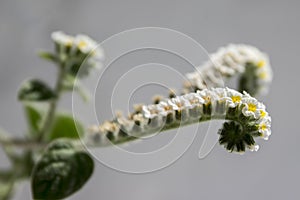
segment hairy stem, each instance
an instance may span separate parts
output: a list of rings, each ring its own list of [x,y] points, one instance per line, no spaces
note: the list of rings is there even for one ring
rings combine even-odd
[[[56,99],[55,97],[50,103],[49,109],[45,119],[45,121],[38,135],[37,141],[43,141],[50,128],[52,125],[57,107],[57,105],[60,99],[61,94],[63,87],[63,83],[66,73],[64,66],[63,65],[59,68],[59,72],[55,87],[54,91],[56,95]]]
[[[12,146],[21,148],[26,149],[32,149],[46,147],[47,143],[42,141],[31,140],[27,139],[19,138],[12,138],[2,139],[1,137],[0,142],[0,144],[5,147],[5,148],[9,146],[12,147]]]
[[[109,142],[92,144],[87,141],[87,146],[90,147],[103,147],[113,145],[121,144],[135,140],[139,139],[142,137],[148,136],[150,135],[159,133],[175,129],[186,126],[203,122],[206,122],[212,120],[225,120],[240,122],[236,117],[237,116],[229,116],[225,114],[223,115],[219,115],[215,116],[211,115],[212,116],[206,116],[199,119],[192,119],[182,122],[184,121],[177,121],[170,124],[165,124],[162,126],[155,128],[151,128],[142,132],[134,133],[126,133],[126,135],[122,137],[123,136],[112,139],[109,139]]]

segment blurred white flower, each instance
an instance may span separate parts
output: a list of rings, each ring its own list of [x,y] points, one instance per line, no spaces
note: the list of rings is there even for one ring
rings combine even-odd
[[[191,105],[189,101],[188,101],[184,98],[182,97],[184,96],[178,96],[174,98],[173,98],[169,100],[168,99],[168,104],[172,106],[171,107],[174,109],[172,110],[183,110],[189,108],[191,108]]]
[[[95,59],[99,60],[103,60],[104,58],[104,52],[101,46],[97,44],[97,42],[92,39],[88,36],[87,35],[83,35],[79,34],[81,35],[77,35],[74,40],[74,44],[77,49],[79,49],[80,52],[84,54],[91,54],[90,56]]]
[[[189,89],[189,91],[193,91],[194,88],[203,89],[208,85],[212,87],[218,87],[223,86],[223,78],[229,78],[233,76],[242,74],[249,78],[249,80],[257,82],[250,87],[258,87],[252,90],[257,93],[265,93],[267,90],[269,85],[272,80],[272,71],[269,60],[268,56],[253,46],[241,44],[231,44],[227,46],[219,48],[216,53],[210,54],[210,60],[206,62],[195,70],[195,72],[190,73],[186,74],[187,80],[188,78],[190,84],[185,84],[185,89]],[[248,70],[246,68],[252,68],[254,65],[254,69]]]
[[[146,118],[151,118],[149,119],[156,117],[160,112],[159,108],[158,108],[157,104],[152,104],[154,105],[142,106],[142,110],[144,115]]]
[[[53,32],[51,35],[52,40],[57,44],[60,45],[67,47],[71,47],[73,45],[74,41],[74,37],[66,34],[64,32],[60,31],[55,31],[57,32]]]

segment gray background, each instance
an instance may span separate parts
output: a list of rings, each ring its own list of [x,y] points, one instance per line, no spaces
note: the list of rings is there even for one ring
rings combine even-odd
[[[299,199],[299,167],[300,163],[298,151],[299,139],[298,121],[299,117],[298,88],[298,83],[299,33],[300,5],[299,1],[214,1],[106,1],[83,1],[73,0],[59,1],[55,0],[47,1],[27,0],[23,1],[11,0],[0,0],[0,102],[0,122],[1,126],[16,135],[21,135],[26,129],[21,106],[16,99],[16,92],[21,82],[28,77],[40,77],[53,82],[55,75],[55,68],[50,64],[39,59],[35,54],[40,48],[49,49],[53,47],[49,37],[52,31],[61,30],[74,34],[83,32],[93,37],[98,41],[102,41],[112,35],[128,29],[147,26],[156,26],[174,29],[189,35],[200,43],[210,52],[214,52],[218,47],[231,43],[247,43],[258,47],[270,55],[275,77],[269,95],[260,99],[265,102],[272,117],[272,135],[269,142],[262,142],[260,151],[256,153],[248,153],[243,156],[228,153],[221,147],[217,146],[206,159],[200,161],[197,157],[201,142],[196,143],[175,163],[166,169],[152,173],[140,175],[124,174],[108,168],[99,163],[97,164],[95,174],[85,187],[69,199],[207,199]],[[154,52],[144,52],[142,59],[138,54],[125,59],[126,66],[134,66],[137,57],[146,62],[150,57],[159,59],[165,54],[158,54]],[[16,199],[30,199],[29,184],[22,184],[26,185],[18,192]],[[62,104],[70,109],[70,96],[67,95]],[[7,166],[7,161],[2,154],[1,159],[1,166]],[[111,113],[106,113],[103,118],[110,117]],[[113,85],[112,81],[107,80],[107,85]],[[166,55],[165,61],[173,58]],[[118,63],[112,69],[118,70]]]

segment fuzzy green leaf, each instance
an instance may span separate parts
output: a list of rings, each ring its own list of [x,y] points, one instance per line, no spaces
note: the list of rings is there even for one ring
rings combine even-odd
[[[22,85],[18,93],[18,96],[19,100],[24,101],[45,101],[50,100],[56,97],[56,95],[53,91],[47,84],[40,80],[34,79],[26,81],[22,84]]]
[[[58,113],[55,117],[52,128],[49,134],[49,140],[53,140],[59,138],[71,138],[76,139],[81,137],[84,133],[84,128],[81,122],[80,122],[72,117],[73,116],[68,114],[62,113]]]
[[[92,174],[94,167],[94,163],[91,157],[86,153],[82,151],[77,151],[73,148],[71,144],[64,141],[56,141],[48,148],[36,165],[33,171],[31,183],[32,191],[34,199],[60,199],[65,198],[71,195],[80,189],[88,180]]]

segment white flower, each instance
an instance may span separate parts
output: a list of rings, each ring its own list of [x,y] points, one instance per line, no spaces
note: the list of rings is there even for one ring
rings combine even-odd
[[[201,104],[205,103],[205,100],[199,95],[195,93],[190,93],[183,96],[183,98],[187,100],[190,104],[192,108],[196,106],[203,105]]]
[[[262,135],[262,136],[265,140],[269,140],[268,139],[271,134],[271,118],[269,117],[267,117],[262,120],[261,121],[258,126],[259,127],[259,131]]]
[[[62,45],[66,47],[70,47],[72,46],[74,41],[74,37],[66,34],[64,32],[60,31],[56,31],[57,32],[53,32],[51,35],[52,40],[56,43],[60,45]]]
[[[97,44],[98,43],[89,37],[90,36],[84,35],[77,35],[75,38],[74,43],[76,48],[78,48],[82,53],[87,54],[91,53],[91,57],[98,60],[103,60],[104,58],[104,52],[102,48]]]
[[[168,102],[162,101],[161,100],[159,104],[157,104],[158,111],[159,109],[159,114],[161,114],[163,116],[167,116],[168,114],[173,112],[174,111],[172,105],[168,104]]]
[[[205,90],[197,91],[197,93],[201,99],[202,98],[204,100],[204,104],[209,104],[218,97],[216,97],[216,93],[215,95],[211,90],[206,89],[203,89]]]
[[[266,84],[267,83],[271,82],[272,78],[272,73],[270,69],[270,68],[263,67],[265,68],[260,68],[256,70],[256,76],[258,77],[261,84],[264,83]]]
[[[151,118],[150,119],[155,117],[159,115],[158,114],[160,113],[160,111],[158,107],[157,104],[152,104],[154,105],[149,105],[145,106],[147,105],[142,106],[142,111],[143,115],[147,118]]]
[[[87,54],[89,53],[97,47],[97,43],[89,37],[85,35],[77,35],[74,42],[77,48],[82,52]]]
[[[260,110],[260,114],[259,119],[262,120],[268,117],[269,117],[268,111],[267,113],[266,110],[264,108]],[[262,105],[264,106],[263,103]]]
[[[168,99],[168,104],[172,106],[173,110],[182,110],[186,109],[191,108],[191,105],[189,101],[188,101],[184,98],[182,97],[184,96],[178,96],[174,98],[173,98],[169,100]]]
[[[213,93],[214,93],[216,98],[218,98],[215,100],[224,100],[227,96],[227,92],[225,88],[213,88],[211,89]]]
[[[251,116],[257,119],[260,117],[260,110],[262,110],[263,109],[262,104],[261,104],[254,98],[246,96],[244,96],[242,100],[242,102],[244,106],[242,110],[242,112],[244,115],[245,116]]]
[[[226,87],[227,95],[226,99],[228,104],[228,106],[233,108],[241,104],[243,95],[241,93],[234,90],[230,89]]]

